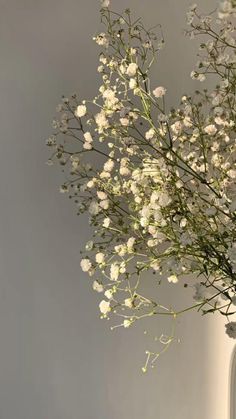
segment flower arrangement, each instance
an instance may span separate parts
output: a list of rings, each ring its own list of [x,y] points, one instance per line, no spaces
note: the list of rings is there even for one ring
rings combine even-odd
[[[222,1],[216,11],[208,15],[199,14],[197,5],[192,5],[187,14],[188,29],[185,34],[191,38],[201,37],[199,60],[196,68],[191,74],[191,78],[201,82],[210,77],[215,81],[215,88],[211,91],[203,87],[192,96],[184,94],[177,109],[166,110],[165,98],[168,93],[165,87],[153,84],[150,78],[150,70],[164,43],[161,26],[147,30],[140,19],[133,20],[129,8],[121,15],[110,10],[110,0],[102,0],[101,19],[105,26],[105,31],[95,36],[94,40],[102,50],[99,56],[98,70],[102,82],[97,94],[93,100],[82,100],[75,94],[69,98],[63,97],[62,102],[58,107],[59,118],[53,122],[54,134],[46,141],[52,152],[49,164],[58,161],[66,175],[66,180],[61,187],[61,193],[67,193],[76,204],[79,214],[88,212],[90,225],[93,230],[93,237],[86,245],[86,252],[81,261],[81,267],[93,280],[92,288],[102,295],[99,306],[102,319],[116,316],[120,320],[113,327],[122,326],[127,329],[140,319],[156,316],[169,316],[174,320],[182,313],[195,308],[203,314],[218,312],[227,318],[226,333],[236,339],[236,322],[231,320],[236,311],[236,130],[235,126],[236,104],[235,100],[236,80],[236,41],[235,34],[236,0]],[[146,271],[159,274],[157,284],[167,281],[174,287],[177,282],[194,288],[193,302],[179,312],[142,293],[142,279]],[[161,353],[148,352],[144,372],[149,362],[153,365]],[[172,332],[169,336],[160,336],[165,351],[175,337]]]

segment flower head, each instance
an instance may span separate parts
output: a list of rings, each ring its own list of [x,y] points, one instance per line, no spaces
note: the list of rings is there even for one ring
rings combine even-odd
[[[110,302],[105,300],[102,300],[99,305],[100,312],[104,315],[108,315],[106,314],[109,313],[111,311]]]
[[[101,6],[104,8],[108,8],[110,4],[110,0],[101,0]]]
[[[87,272],[91,269],[92,265],[91,261],[87,258],[83,259],[82,259],[80,263],[81,268],[83,272]]]
[[[170,275],[168,278],[168,282],[173,283],[174,283],[174,284],[178,282],[178,277],[174,274]]]
[[[153,95],[157,98],[163,97],[166,93],[166,89],[164,87],[160,86],[156,88],[153,91]]]
[[[135,63],[130,63],[127,68],[126,72],[129,77],[134,77],[136,74],[138,69],[138,65]]]
[[[75,112],[75,115],[80,118],[86,115],[87,109],[85,105],[78,105]]]

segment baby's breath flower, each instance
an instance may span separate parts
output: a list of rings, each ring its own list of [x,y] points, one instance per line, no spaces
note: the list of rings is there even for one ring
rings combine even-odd
[[[104,290],[104,288],[102,284],[95,280],[93,283],[93,290],[99,293],[103,292]]]
[[[106,315],[111,311],[110,302],[108,301],[102,300],[99,305],[100,312],[104,315]]]
[[[166,89],[164,87],[160,86],[156,88],[153,91],[153,95],[157,98],[163,97],[166,93]]]
[[[206,133],[211,136],[215,135],[217,131],[217,129],[215,125],[211,124],[207,126],[204,128],[205,133]]]
[[[138,70],[138,65],[135,63],[130,63],[127,68],[126,72],[129,77],[134,77],[136,74]]]
[[[119,265],[115,263],[112,263],[110,269],[110,278],[112,281],[116,281],[118,279],[119,275]]]
[[[100,252],[96,254],[96,258],[95,258],[97,263],[101,264],[102,263],[104,262],[105,258],[105,257],[104,253]]]
[[[88,272],[91,269],[92,265],[91,261],[87,258],[83,259],[82,259],[80,263],[81,268],[84,272]]]
[[[104,129],[108,128],[109,124],[105,113],[102,109],[102,111],[95,115],[95,120],[98,127],[98,129],[99,133],[103,132]]]
[[[130,319],[125,319],[123,322],[124,329],[125,328],[127,328],[131,326],[132,322]]]
[[[135,243],[136,240],[135,237],[130,237],[127,242],[127,249],[129,253],[133,251],[133,247]]]
[[[236,304],[235,286],[236,260],[235,218],[236,210],[235,79],[234,69],[236,64],[235,45],[235,34],[236,0],[222,0],[215,14],[202,15],[193,4],[188,13],[188,29],[186,33],[192,38],[204,33],[199,50],[199,59],[191,76],[193,80],[203,81],[214,74],[215,88],[201,89],[191,96],[186,94],[181,98],[179,106],[165,110],[166,87],[158,86],[152,91],[151,66],[163,43],[155,29],[146,30],[141,22],[131,18],[129,8],[120,16],[108,10],[110,0],[101,0],[101,13],[106,29],[93,38],[97,44],[106,48],[99,56],[98,72],[101,77],[101,84],[95,97],[89,101],[79,101],[75,93],[69,98],[63,98],[57,109],[59,113],[57,120],[53,121],[54,133],[46,142],[52,153],[49,163],[59,162],[66,179],[60,189],[75,202],[78,214],[88,213],[92,237],[85,246],[86,255],[80,262],[83,271],[94,277],[92,288],[105,296],[99,305],[102,318],[117,316],[123,320],[113,327],[129,327],[134,321],[160,314],[166,314],[174,321],[181,310],[175,313],[175,307],[164,307],[157,292],[150,293],[150,288],[142,278],[144,272],[156,274],[154,284],[158,285],[164,281],[176,284],[182,278],[187,279],[191,274],[194,302],[181,312],[196,308],[204,314],[217,311],[226,316]],[[226,334],[236,339],[236,322],[232,321],[226,325]],[[175,338],[164,333],[157,340],[166,348]],[[160,353],[148,352],[144,370],[158,358]],[[91,114],[83,121],[77,119]]]
[[[148,141],[149,140],[153,138],[155,134],[155,130],[152,128],[151,128],[145,133],[145,137]]]
[[[170,275],[168,278],[168,282],[173,283],[174,283],[174,284],[178,282],[178,277],[174,274]]]
[[[137,87],[137,83],[136,79],[132,78],[131,78],[129,82],[129,85],[130,89],[135,89]]]
[[[112,289],[107,289],[104,294],[107,299],[109,300],[113,299],[113,294]]]
[[[106,34],[105,33],[101,33],[94,38],[94,39],[99,46],[102,46],[106,48],[109,46],[109,41]]]
[[[83,148],[87,150],[91,150],[93,148],[91,143],[87,142],[86,141],[83,145]]]
[[[85,132],[84,135],[85,141],[89,143],[90,143],[94,140],[93,139],[90,132]]]
[[[129,118],[120,118],[120,122],[122,126],[126,127],[129,126],[130,122]]]
[[[85,105],[78,105],[75,112],[75,115],[80,118],[86,115],[87,109]]]
[[[99,204],[101,208],[104,208],[102,209],[107,210],[109,207],[110,203],[109,199],[103,199],[105,200],[101,200]]]
[[[110,4],[110,0],[101,0],[101,6],[105,8],[108,8]]]
[[[111,221],[110,218],[108,218],[108,217],[104,219],[103,222],[103,227],[108,228],[110,224]]]
[[[103,200],[107,198],[107,194],[105,192],[101,191],[97,191],[97,195],[100,200]]]
[[[110,159],[109,160],[108,159],[104,165],[104,171],[107,172],[111,172],[113,170],[114,166],[114,161]]]
[[[124,300],[124,305],[129,308],[131,308],[129,309],[133,308],[133,299],[132,298],[128,298]]]

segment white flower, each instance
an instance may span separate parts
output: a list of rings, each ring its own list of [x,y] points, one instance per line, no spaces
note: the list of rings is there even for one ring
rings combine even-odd
[[[109,178],[111,177],[110,173],[105,171],[102,171],[100,174],[100,178],[102,179]]]
[[[234,339],[236,339],[236,322],[230,322],[226,324],[225,323],[226,330],[226,334],[230,337]]]
[[[117,264],[113,263],[112,265],[111,263],[110,272],[110,279],[114,281],[116,281],[118,279],[119,275],[119,266]]]
[[[123,325],[125,329],[126,328],[130,327],[130,326],[132,323],[132,321],[128,319],[126,319],[123,321]]]
[[[108,199],[105,199],[101,201],[100,202],[99,204],[102,209],[106,210],[110,207],[109,206],[110,203]]]
[[[153,91],[153,95],[157,98],[163,97],[165,95],[166,91],[166,89],[164,87],[160,86],[156,88]]]
[[[87,109],[85,105],[78,105],[75,112],[75,115],[80,118],[81,117],[85,116],[87,111]]]
[[[84,142],[83,147],[85,150],[91,150],[93,148],[92,144],[88,142]]]
[[[101,73],[104,71],[104,66],[103,65],[99,65],[97,68],[97,70],[100,74]]]
[[[108,8],[110,4],[110,0],[101,0],[101,6],[104,8]]]
[[[105,112],[102,109],[102,111],[95,115],[95,120],[99,130],[99,132],[101,132],[105,129],[108,128],[109,124],[108,120],[107,120]]]
[[[215,125],[213,124],[211,124],[209,125],[204,128],[204,132],[211,136],[215,135],[217,131],[217,129]]]
[[[174,274],[170,275],[168,278],[168,282],[173,283],[177,283],[178,281],[178,277]]]
[[[177,135],[181,133],[183,127],[181,121],[176,121],[175,123],[171,125],[171,130],[172,128],[173,133]]]
[[[114,161],[112,159],[108,159],[110,160],[106,161],[103,167],[105,172],[111,172],[113,170],[114,166]]]
[[[101,191],[97,191],[97,195],[100,200],[103,200],[107,198],[107,194],[105,192]]]
[[[85,258],[81,260],[80,265],[83,272],[87,272],[91,269],[92,265],[91,261],[87,258]]]
[[[94,188],[95,184],[94,180],[90,180],[90,182],[89,180],[86,186],[91,189]]]
[[[145,134],[145,138],[148,140],[152,139],[153,138],[155,134],[155,130],[152,128],[148,130]]]
[[[110,302],[108,301],[102,300],[99,305],[99,308],[102,314],[105,315],[109,312],[111,311]]]
[[[131,47],[130,50],[130,54],[132,55],[136,55],[137,51],[135,48]]]
[[[110,100],[112,100],[114,98],[115,94],[115,92],[111,89],[108,89],[104,90],[103,94],[103,98]]]
[[[124,300],[124,305],[129,308],[133,308],[133,299],[132,298],[128,298]]]
[[[128,126],[130,121],[129,122],[129,118],[125,117],[127,118],[120,118],[120,121],[121,125],[127,127]]]
[[[123,262],[121,262],[119,270],[120,273],[122,274],[126,272],[126,265],[124,260]]]
[[[122,176],[129,176],[130,174],[131,173],[129,168],[124,166],[121,166],[119,171]]]
[[[183,228],[187,225],[187,219],[186,218],[182,218],[180,222],[180,227]]]
[[[127,250],[125,245],[119,244],[121,245],[116,245],[114,248],[115,252],[120,256],[122,257],[123,256],[126,254]]]
[[[129,82],[129,85],[130,89],[135,89],[137,86],[137,81],[133,78],[131,78]]]
[[[93,139],[90,132],[85,132],[84,135],[85,141],[89,143],[92,143],[93,141]]]
[[[105,257],[104,253],[100,252],[96,254],[95,258],[96,262],[100,264],[104,262]]]
[[[107,289],[104,294],[107,299],[111,300],[113,297],[113,293],[111,289]]]
[[[103,292],[104,290],[104,288],[102,284],[95,280],[93,283],[93,290],[98,292],[99,293]]]
[[[99,211],[99,207],[98,202],[94,200],[93,202],[92,200],[89,206],[88,210],[91,215],[97,215]]]
[[[128,252],[132,252],[133,251],[133,247],[136,239],[134,237],[130,237],[127,242],[127,248]]]
[[[127,68],[126,73],[129,77],[132,77],[136,75],[138,69],[138,65],[135,63],[130,63]]]
[[[103,93],[103,97],[105,100],[106,105],[110,108],[114,108],[114,104],[115,105],[120,101],[118,100],[120,99],[116,98],[115,93],[112,89],[106,89]]]
[[[104,219],[103,222],[103,227],[108,228],[110,224],[111,221],[109,217],[108,217]]]
[[[193,125],[190,117],[188,116],[186,116],[183,121],[184,126],[189,127],[191,127]]]
[[[94,39],[99,46],[103,46],[107,48],[109,45],[109,39],[108,41],[107,37],[105,33],[99,33],[101,34],[97,35]]]
[[[197,78],[198,81],[203,82],[206,80],[206,76],[203,74],[199,74]]]

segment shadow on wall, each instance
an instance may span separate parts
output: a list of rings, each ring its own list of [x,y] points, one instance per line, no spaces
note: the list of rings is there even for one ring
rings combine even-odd
[[[236,417],[236,347],[235,345],[231,358],[230,368],[229,387],[229,396],[230,414],[230,419],[235,419]]]

